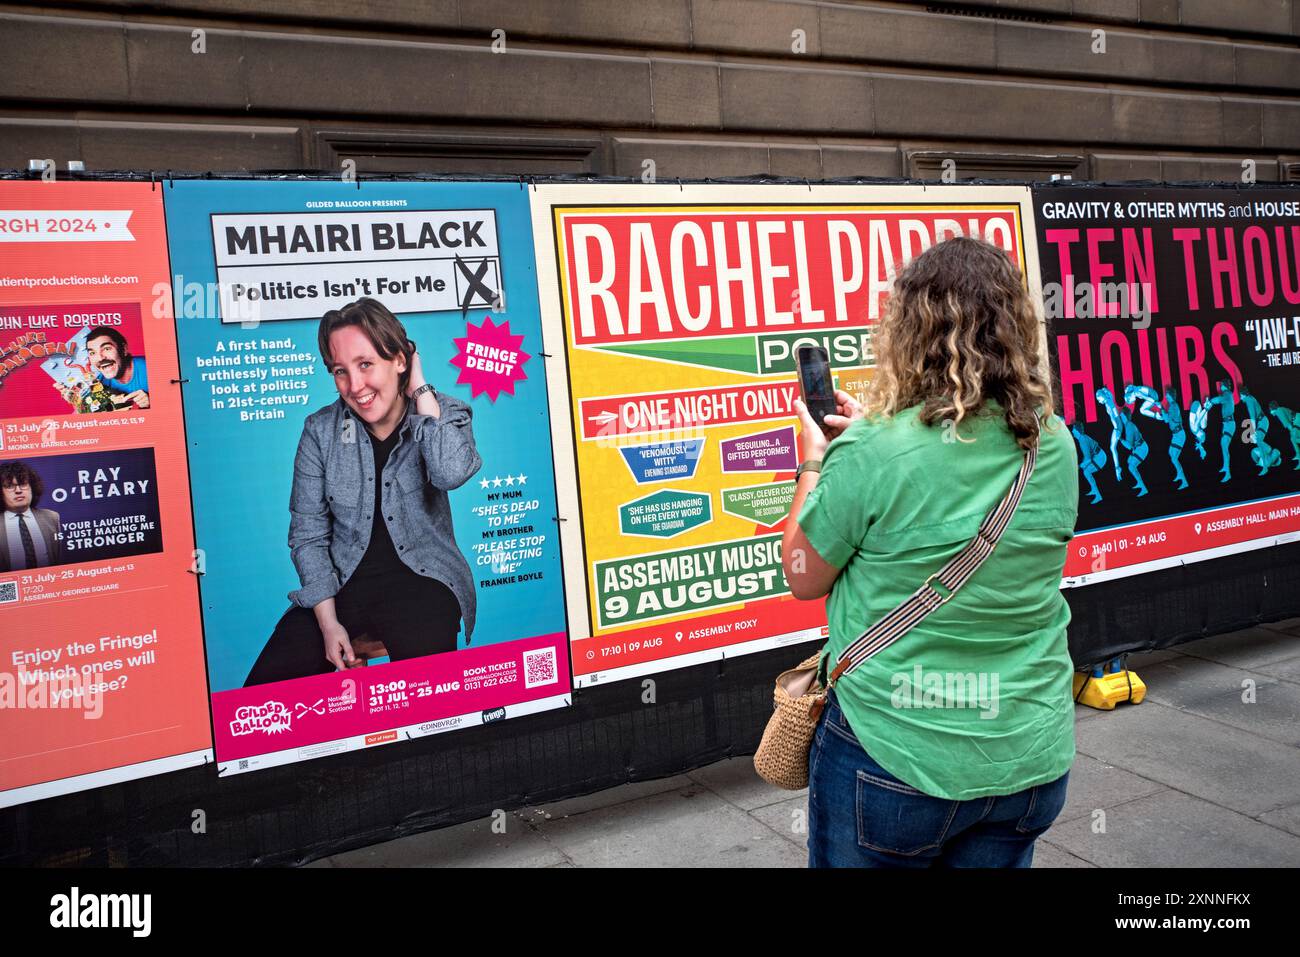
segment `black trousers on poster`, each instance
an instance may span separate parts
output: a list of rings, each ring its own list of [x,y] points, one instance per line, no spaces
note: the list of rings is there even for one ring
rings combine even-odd
[[[462,610],[453,592],[442,582],[413,573],[403,576],[382,576],[350,579],[335,597],[337,617],[353,642],[363,635],[384,645],[393,661],[455,651]],[[324,639],[313,610],[294,606],[283,615],[244,683],[246,687],[335,671],[334,666],[325,658]]]

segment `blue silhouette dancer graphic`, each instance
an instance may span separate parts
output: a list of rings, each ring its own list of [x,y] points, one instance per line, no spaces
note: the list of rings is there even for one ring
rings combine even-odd
[[[1260,402],[1253,395],[1244,382],[1240,387],[1241,402],[1246,406],[1249,417],[1249,421],[1253,422],[1255,448],[1251,451],[1251,457],[1260,468],[1259,476],[1265,475],[1271,467],[1278,465],[1281,460],[1281,453],[1266,441],[1270,420],[1263,412]]]
[[[1119,411],[1113,395],[1107,387],[1101,387],[1095,391],[1095,397],[1105,410],[1111,422],[1112,430],[1110,441],[1111,461],[1113,462],[1117,481],[1122,481],[1123,477],[1121,460],[1118,452],[1123,430]]]
[[[1220,471],[1222,484],[1228,482],[1231,478],[1229,450],[1232,438],[1236,431],[1235,408],[1236,402],[1232,388],[1227,381],[1218,382],[1219,394],[1207,400],[1207,405],[1215,405],[1220,409],[1222,428],[1220,441],[1223,463]]]
[[[1079,455],[1080,469],[1090,488],[1090,502],[1095,505],[1103,499],[1093,476],[1099,471],[1104,468],[1107,460],[1105,452],[1100,445],[1083,431],[1079,425],[1076,423],[1071,425],[1071,431],[1077,441],[1080,451]]]
[[[1152,387],[1144,385],[1140,386],[1129,383],[1124,386],[1124,403],[1131,410],[1140,401],[1139,413],[1148,417],[1160,420],[1164,419],[1159,393]]]
[[[1117,406],[1113,395],[1108,388],[1103,387],[1096,390],[1095,397],[1106,410],[1112,424],[1112,432],[1110,444],[1117,480],[1123,481],[1123,467],[1119,451],[1121,446],[1128,452],[1127,461],[1128,468],[1136,483],[1134,487],[1140,497],[1146,495],[1148,491],[1138,469],[1147,456],[1149,449],[1147,444],[1127,410]]]
[[[1177,487],[1181,491],[1189,486],[1180,461],[1181,453],[1185,444],[1186,436],[1182,421],[1182,408],[1176,391],[1172,386],[1166,389],[1161,411],[1161,417],[1171,430],[1169,456],[1175,468]]]
[[[1294,460],[1295,464],[1294,469],[1300,471],[1300,426],[1295,411],[1281,405],[1275,400],[1270,400],[1269,409],[1287,431],[1295,454]]]
[[[1131,416],[1126,409],[1120,409],[1119,413],[1122,424],[1122,435],[1120,444],[1128,450],[1129,454],[1127,460],[1128,468],[1136,483],[1134,488],[1138,493],[1138,498],[1148,494],[1148,490],[1138,470],[1138,466],[1145,460],[1149,451],[1148,445],[1138,429]]]
[[[1206,438],[1206,431],[1208,423],[1209,402],[1203,403],[1199,400],[1193,400],[1189,410],[1188,425],[1196,440],[1195,446],[1200,458],[1204,460],[1207,454],[1204,443]]]

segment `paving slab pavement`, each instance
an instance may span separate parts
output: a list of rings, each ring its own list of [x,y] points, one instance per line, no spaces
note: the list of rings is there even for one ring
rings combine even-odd
[[[1149,686],[1146,702],[1106,712],[1076,707],[1077,754],[1065,810],[1036,847],[1034,867],[1300,867],[1300,618],[1130,657],[1130,665]],[[490,818],[393,840],[314,862],[313,867],[421,866],[544,867],[805,867],[807,793],[776,790],[758,778],[747,755],[655,781],[638,782],[543,806],[517,809]]]

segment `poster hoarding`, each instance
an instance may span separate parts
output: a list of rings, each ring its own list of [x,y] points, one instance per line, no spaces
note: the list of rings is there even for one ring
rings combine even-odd
[[[179,182],[167,194],[167,208],[194,480],[195,520],[206,567],[201,582],[217,757],[222,774],[236,773],[470,726],[566,705],[570,688],[543,359],[526,195],[512,184],[229,182]],[[400,437],[382,474],[370,459],[375,439],[342,394],[371,401],[325,366],[316,338],[323,314],[368,296],[397,316],[413,341],[445,418],[414,425]],[[327,661],[313,608],[326,598],[337,599],[338,616],[356,646],[358,665],[337,671]],[[309,654],[276,671],[267,665],[289,627],[315,629]],[[383,576],[368,579],[356,559],[386,534],[392,545]],[[303,557],[312,553],[337,580],[326,594],[312,585]],[[398,514],[420,517],[418,526],[404,525]]]
[[[899,265],[947,235],[975,234],[1005,247],[1034,282],[1036,264],[1025,214],[1029,191],[1016,187],[962,187],[925,191],[921,187],[664,185],[539,185],[531,194],[547,352],[562,359],[563,375],[553,375],[551,398],[560,485],[575,685],[584,686],[821,638],[826,634],[824,603],[793,600],[781,571],[781,534],[793,493],[797,454],[795,351],[803,343],[826,347],[840,387],[861,394],[873,371],[872,330]]]
[[[1078,530],[1065,565],[1065,585],[1082,585],[1300,539],[1300,320],[1300,193],[1284,189],[1071,187],[1034,190],[1052,366],[1061,381],[1062,415],[1071,426],[1079,449],[1081,491]]]
[[[174,328],[171,311],[161,190],[144,183],[0,182],[0,475],[5,485],[0,547],[0,807],[210,761],[212,753],[194,563],[194,548]]]

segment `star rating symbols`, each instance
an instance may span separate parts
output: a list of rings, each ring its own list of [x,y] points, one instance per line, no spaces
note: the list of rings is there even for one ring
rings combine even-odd
[[[522,473],[518,475],[507,474],[503,479],[500,475],[481,479],[479,484],[482,489],[497,488],[504,486],[525,485],[528,477]]]

